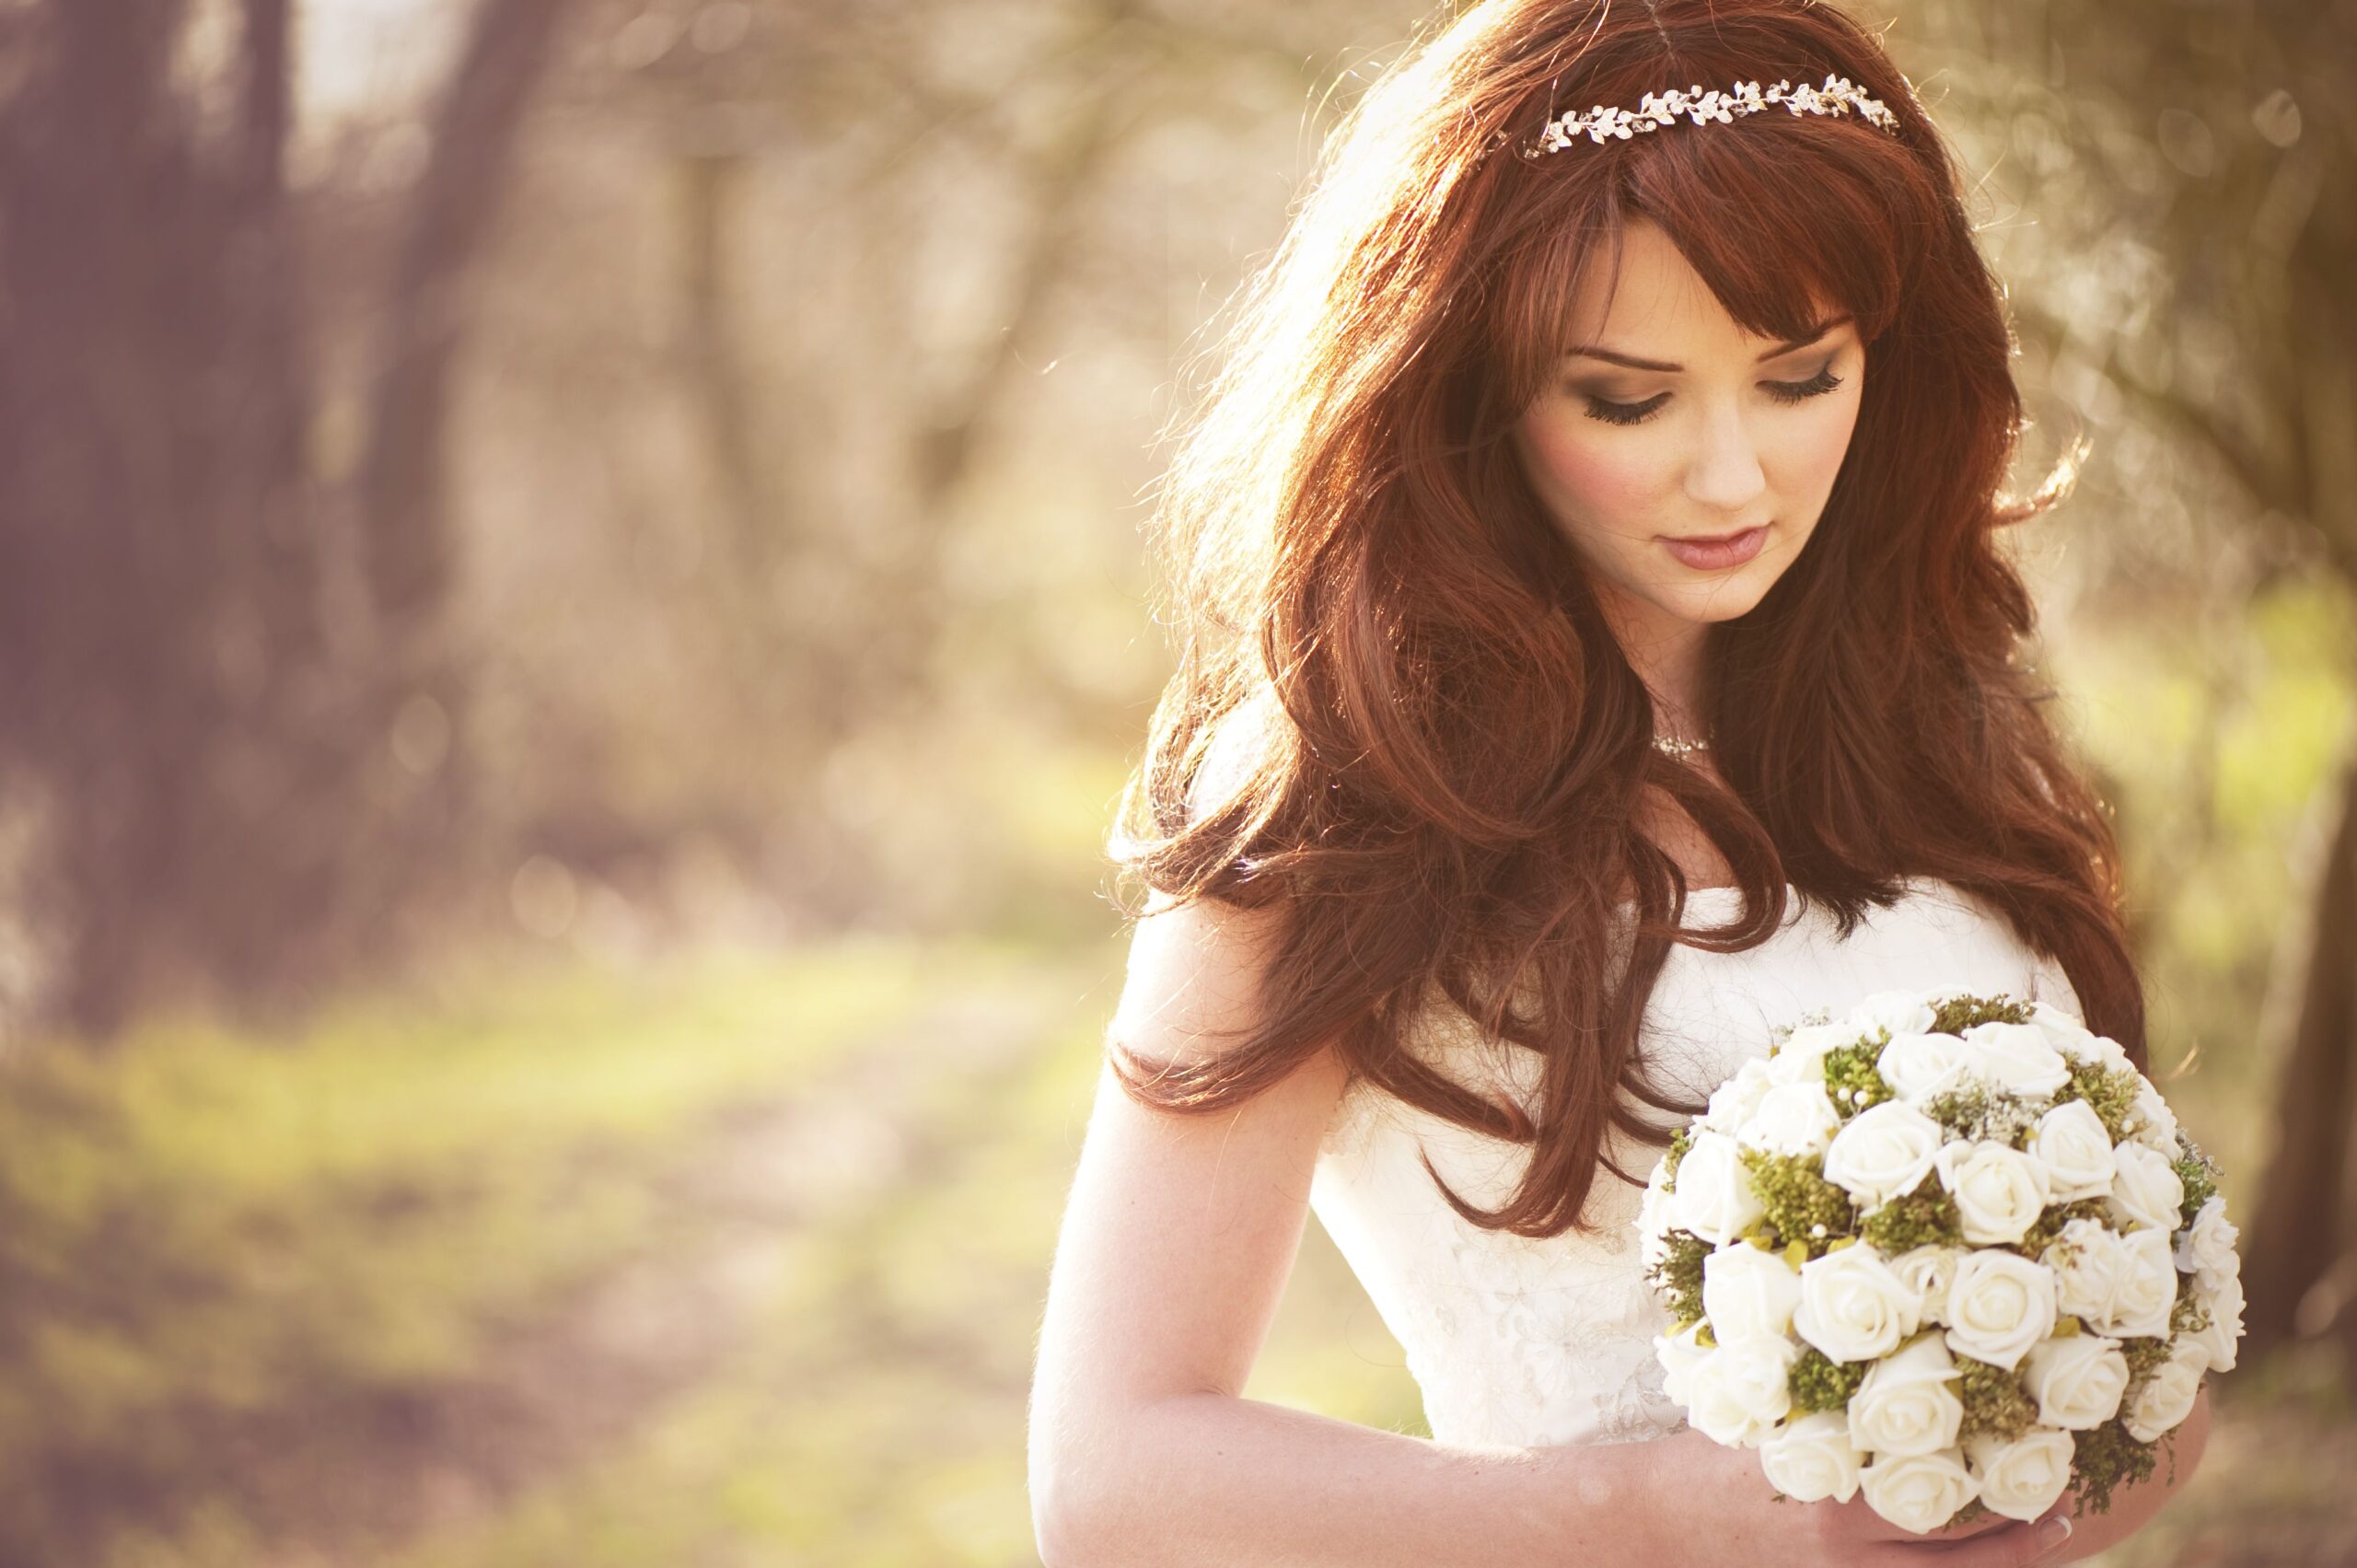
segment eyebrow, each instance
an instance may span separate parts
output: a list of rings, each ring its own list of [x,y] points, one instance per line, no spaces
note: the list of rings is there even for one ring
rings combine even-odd
[[[1572,350],[1568,357],[1595,358],[1629,368],[1666,373],[1681,373],[1685,367],[1678,364],[1647,359],[1600,347]],[[1756,363],[1763,363],[1819,341],[1834,328],[1852,319],[1848,315],[1839,315],[1817,323],[1803,336],[1782,343],[1758,356]]]

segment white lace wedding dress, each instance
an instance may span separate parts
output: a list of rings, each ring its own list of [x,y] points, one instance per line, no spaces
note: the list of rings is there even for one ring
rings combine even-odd
[[[1463,1198],[1491,1209],[1511,1192],[1527,1149],[1457,1128],[1361,1083],[1347,1091],[1323,1140],[1310,1203],[1404,1350],[1435,1440],[1521,1446],[1646,1440],[1680,1429],[1683,1416],[1666,1398],[1650,1341],[1668,1321],[1643,1276],[1633,1227],[1641,1191],[1602,1172],[1589,1201],[1599,1232],[1537,1240],[1473,1226],[1452,1211],[1421,1165],[1421,1150]],[[1656,1082],[1691,1089],[1698,1099],[1769,1046],[1771,1028],[1824,1008],[1839,1013],[1875,991],[1953,984],[2050,1001],[2076,1014],[2083,1010],[2059,965],[2026,947],[1997,912],[1945,883],[1915,879],[1891,908],[1876,909],[1843,941],[1829,912],[1788,897],[1785,923],[1759,947],[1735,954],[1674,945],[1647,1006],[1641,1043]],[[1426,1011],[1407,1043],[1467,1083],[1504,1089],[1530,1107],[1537,1058],[1486,1040],[1463,1013],[1446,1005]],[[1714,887],[1689,893],[1685,923],[1714,926],[1740,914],[1738,890]],[[1660,1153],[1621,1144],[1623,1167],[1643,1177]]]

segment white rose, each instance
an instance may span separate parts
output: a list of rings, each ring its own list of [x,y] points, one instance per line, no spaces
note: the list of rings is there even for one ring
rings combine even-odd
[[[2142,1229],[2119,1238],[2120,1267],[2107,1312],[2085,1318],[2088,1326],[2099,1333],[2118,1337],[2166,1337],[2170,1330],[2170,1320],[2179,1283],[2166,1232]]]
[[[2049,1097],[2070,1081],[2069,1066],[2052,1044],[2046,1030],[2035,1025],[1990,1021],[1970,1027],[1962,1033],[1968,1071],[2007,1091],[2026,1097]]]
[[[2037,1521],[2069,1487],[2076,1447],[2069,1432],[2049,1427],[2036,1427],[2009,1444],[1982,1436],[1965,1444],[1969,1467],[1980,1482],[1979,1499],[1993,1513],[2023,1522]]]
[[[2044,1249],[2040,1260],[2056,1273],[2059,1310],[2093,1321],[2107,1320],[2128,1260],[2121,1238],[2099,1221],[2081,1218],[2066,1222],[2057,1239]]]
[[[2080,1099],[2056,1106],[2043,1114],[2029,1132],[2025,1152],[2048,1168],[2049,1202],[2061,1203],[2109,1195],[2117,1169],[2111,1136],[2091,1106]]]
[[[2050,1043],[2066,1055],[2090,1056],[2096,1049],[2091,1043],[2095,1038],[2081,1016],[2052,1002],[2039,1000],[2029,1003],[2029,1023],[2046,1030]]]
[[[2124,1231],[2132,1227],[2154,1227],[2172,1234],[2182,1222],[2183,1184],[2169,1156],[2132,1141],[2115,1148],[2116,1173],[2107,1210]]]
[[[2172,1161],[2177,1157],[2177,1121],[2172,1109],[2149,1081],[2143,1081],[2123,1125],[2127,1139],[2161,1154]]]
[[[2031,1348],[2026,1358],[2025,1384],[2038,1407],[2038,1420],[2043,1424],[2073,1430],[2088,1430],[2099,1426],[2118,1412],[2130,1372],[2116,1340],[2084,1333],[2049,1339]]]
[[[1821,1081],[1777,1086],[1767,1091],[1738,1137],[1745,1145],[1780,1155],[1805,1156],[1825,1152],[1841,1121]]]
[[[1967,1254],[1965,1249],[1932,1244],[1917,1247],[1890,1260],[1890,1268],[1910,1288],[1921,1294],[1923,1303],[1922,1321],[1947,1325],[1947,1306],[1949,1290],[1957,1265]]]
[[[1689,1423],[1715,1441],[1729,1446],[1755,1446],[1790,1410],[1788,1375],[1800,1352],[1788,1338],[1763,1335],[1723,1342],[1687,1374],[1686,1388]]]
[[[1873,1208],[1912,1191],[1932,1169],[1945,1136],[1940,1124],[1909,1104],[1888,1100],[1862,1111],[1833,1136],[1824,1159],[1824,1178],[1850,1193],[1863,1207]]]
[[[1671,1223],[1716,1246],[1730,1240],[1760,1217],[1765,1208],[1741,1160],[1734,1139],[1717,1132],[1700,1132],[1678,1164],[1670,1207]]]
[[[1922,1300],[1889,1267],[1880,1251],[1861,1242],[1805,1262],[1800,1271],[1801,1298],[1793,1317],[1794,1332],[1835,1362],[1859,1362],[1886,1355],[1919,1326]]]
[[[1669,1400],[1681,1406],[1689,1404],[1689,1382],[1692,1372],[1713,1351],[1696,1342],[1705,1322],[1699,1318],[1674,1335],[1655,1335],[1653,1341],[1655,1355],[1665,1373],[1664,1390]]]
[[[1922,1456],[1954,1446],[1965,1410],[1953,1385],[1962,1375],[1937,1335],[1924,1335],[1874,1365],[1849,1401],[1847,1411],[1850,1440],[1858,1449],[1879,1455]]]
[[[1897,1096],[1918,1103],[1956,1086],[1962,1081],[1968,1057],[1960,1038],[1942,1033],[1895,1033],[1877,1058],[1877,1071]]]
[[[1740,1242],[1713,1250],[1703,1259],[1702,1305],[1715,1338],[1724,1342],[1757,1334],[1786,1335],[1801,1290],[1799,1272],[1780,1255]]]
[[[1989,1249],[1968,1253],[1956,1267],[1947,1297],[1948,1322],[1945,1342],[1953,1352],[2013,1371],[2029,1348],[2049,1335],[2056,1320],[2056,1281],[2052,1271],[2007,1250]]]
[[[2183,1337],[2205,1350],[2211,1368],[2222,1372],[2234,1369],[2237,1357],[2237,1342],[2243,1331],[2244,1293],[2238,1275],[2229,1275],[2213,1290],[2196,1281],[2194,1297],[2210,1315],[2206,1327]]]
[[[1975,1144],[1950,1143],[1941,1149],[1933,1163],[1943,1184],[1956,1202],[1964,1239],[1980,1246],[2017,1242],[2039,1218],[2049,1198],[2045,1167],[2001,1143],[1985,1141]]]
[[[1859,1030],[1838,1024],[1797,1026],[1780,1044],[1769,1063],[1771,1082],[1779,1086],[1823,1081],[1825,1054],[1859,1042]]]
[[[2130,1435],[2139,1442],[2152,1443],[2182,1423],[2191,1411],[2200,1387],[2202,1375],[2209,1365],[2208,1353],[2197,1342],[2181,1342],[2167,1360],[2151,1371],[2130,1401],[2124,1424]]]
[[[2223,1197],[2213,1195],[2204,1201],[2190,1227],[2179,1237],[2176,1249],[2177,1265],[2181,1271],[2193,1274],[2203,1286],[2214,1290],[2228,1277],[2239,1277],[2239,1259],[2235,1249],[2238,1228],[2225,1217]]]
[[[1749,1120],[1760,1098],[1772,1085],[1768,1058],[1757,1057],[1747,1059],[1736,1073],[1711,1094],[1701,1124],[1705,1129],[1733,1135]]]
[[[1759,1452],[1766,1477],[1780,1493],[1802,1502],[1831,1500],[1847,1504],[1857,1493],[1864,1457],[1851,1442],[1846,1416],[1839,1412],[1820,1412],[1795,1419],[1761,1441]]]
[[[1887,1032],[1893,1037],[1929,1031],[1934,1018],[1933,1010],[1919,993],[1903,990],[1887,990],[1864,997],[1851,1009],[1844,1021],[1853,1039],[1874,1039],[1878,1032]]]
[[[2087,1057],[2107,1072],[2137,1071],[2134,1062],[2122,1043],[2107,1036],[2094,1033],[2089,1039],[2086,1050]]]
[[[1870,1507],[1883,1519],[1912,1533],[1927,1534],[1941,1527],[1978,1494],[1979,1483],[1963,1464],[1961,1450],[1950,1449],[1931,1456],[1881,1458],[1861,1473],[1861,1489]]]

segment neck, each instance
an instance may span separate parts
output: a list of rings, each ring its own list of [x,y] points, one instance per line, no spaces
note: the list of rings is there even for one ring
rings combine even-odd
[[[1614,591],[1598,594],[1606,619],[1631,666],[1646,688],[1656,711],[1658,732],[1690,739],[1703,736],[1702,679],[1708,624],[1672,615],[1653,605]]]

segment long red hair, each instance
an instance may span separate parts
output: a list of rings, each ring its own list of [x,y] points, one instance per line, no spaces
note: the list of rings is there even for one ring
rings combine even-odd
[[[1368,92],[1330,142],[1310,195],[1244,302],[1161,492],[1156,522],[1180,653],[1109,846],[1117,867],[1167,898],[1286,909],[1255,1029],[1206,1060],[1178,1067],[1107,1045],[1127,1093],[1167,1112],[1208,1113],[1256,1094],[1331,1040],[1354,1076],[1462,1126],[1533,1146],[1521,1188],[1495,1211],[1447,1197],[1474,1224],[1542,1237],[1576,1225],[1598,1168],[1637,1181],[1607,1154],[1608,1129],[1658,1142],[1639,1107],[1700,1109],[1647,1083],[1637,1043],[1645,1002],[1674,939],[1719,951],[1758,945],[1785,918],[1786,884],[1834,913],[1842,935],[1919,876],[1978,895],[2067,973],[2094,1027],[2143,1059],[2144,1008],[2119,906],[2116,848],[2101,803],[2063,758],[2016,650],[2034,627],[2033,604],[1996,535],[2059,497],[2068,474],[2019,505],[2000,495],[2022,423],[2001,292],[1976,248],[1950,155],[1879,43],[1831,6],[1797,0],[1491,0],[1425,41]],[[1755,609],[1710,631],[1703,713],[1726,788],[1655,750],[1650,697],[1619,649],[1568,541],[1539,508],[1505,436],[1570,346],[1572,287],[1585,267],[1614,264],[1624,223],[1658,224],[1746,331],[1780,341],[1803,335],[1827,303],[1854,316],[1869,358],[1851,447],[1810,541]],[[1896,135],[1852,116],[1774,112],[1518,157],[1551,115],[1675,87],[1817,82],[1844,75],[1898,115]],[[1461,1084],[1401,1044],[1435,987],[1491,1035],[1544,1058],[1535,1115]],[[1747,912],[1728,927],[1684,931],[1682,874],[1639,826],[1646,790],[1679,805],[1733,865]]]

